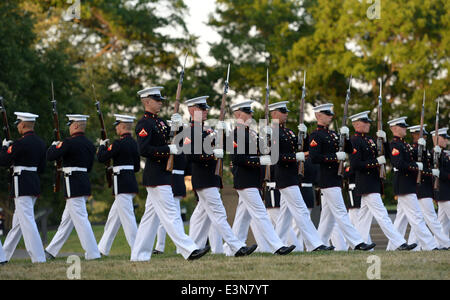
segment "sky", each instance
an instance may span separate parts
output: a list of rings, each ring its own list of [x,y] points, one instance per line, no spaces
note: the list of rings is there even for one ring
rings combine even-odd
[[[208,55],[209,49],[208,41],[210,43],[219,41],[220,37],[215,31],[206,25],[208,20],[209,14],[213,13],[216,5],[214,0],[184,0],[185,4],[189,7],[189,15],[185,20],[188,26],[189,32],[199,37],[198,53],[200,57],[205,63],[210,65],[214,63],[214,59]]]

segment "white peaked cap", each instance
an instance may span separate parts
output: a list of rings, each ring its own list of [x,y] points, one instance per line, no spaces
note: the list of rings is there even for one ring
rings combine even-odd
[[[23,112],[16,112],[14,113],[17,117],[17,119],[26,122],[35,122],[36,120],[39,116],[34,114]]]
[[[328,104],[324,104],[314,107],[313,110],[316,113],[322,113],[331,112],[333,115],[333,109],[334,105],[331,103],[326,103]]]
[[[68,117],[69,121],[72,121],[77,122],[88,121],[86,120],[90,117],[89,115],[73,114],[67,114],[66,116]]]
[[[251,110],[251,106],[254,101],[252,100],[247,100],[249,101],[245,101],[232,105],[231,104],[231,109],[232,111],[236,111],[242,108],[250,108]]]
[[[408,125],[406,122],[407,117],[399,117],[401,118],[397,118],[387,122],[388,125],[392,127],[393,126],[401,125],[405,127],[409,126]]]
[[[420,130],[421,126],[419,125],[414,125],[416,126],[412,126],[408,127],[408,129],[411,133],[420,132]],[[427,130],[426,132],[425,127],[428,125],[426,124],[422,125],[424,126],[424,133],[427,133]]]
[[[138,91],[137,93],[140,97],[141,98],[146,98],[150,96],[156,96],[156,98],[159,98],[164,99],[161,94],[161,89],[162,91],[163,87],[151,87]]]
[[[207,104],[206,100],[210,97],[208,96],[200,96],[202,97],[198,97],[190,99],[185,101],[185,104],[189,107],[201,104]]]
[[[117,122],[129,123],[133,123],[136,118],[137,117],[131,116],[118,114],[114,114],[114,118],[115,117]]]
[[[438,134],[439,136],[443,136],[447,138],[449,138],[448,133],[447,133],[449,128],[442,128],[438,130]],[[432,131],[430,134],[434,136],[436,131]]]
[[[280,102],[274,103],[269,105],[268,108],[269,106],[269,111],[273,111],[279,109],[283,109],[283,108],[287,110],[289,113],[289,109],[288,111],[286,104],[290,102],[288,101],[282,101]]]
[[[369,116],[369,113],[372,111],[364,111],[366,112],[362,112],[349,117],[349,119],[353,122],[360,120],[372,121]]]

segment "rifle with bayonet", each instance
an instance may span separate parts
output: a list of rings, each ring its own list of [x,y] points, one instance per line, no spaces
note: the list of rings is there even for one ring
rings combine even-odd
[[[178,84],[176,95],[176,99],[174,107],[174,113],[178,113],[180,104],[181,92],[184,79],[186,60],[187,62],[188,53],[186,53],[186,55],[184,63],[182,70],[180,74],[180,78]],[[172,172],[173,171],[174,159],[174,154],[170,154],[166,167],[166,171]],[[173,143],[174,143],[176,139],[177,133],[176,131],[171,131],[172,144]]]
[[[265,112],[266,127],[267,129],[270,125],[269,120],[269,99],[270,95],[269,76],[269,71],[267,68],[266,85],[265,106]],[[265,173],[263,182],[262,193],[262,197],[265,202],[266,199],[266,194],[268,186],[268,184],[271,180],[271,166],[266,164],[265,169]],[[270,133],[266,131],[264,137],[261,138],[265,139],[265,145],[264,154],[268,156],[270,148],[270,142],[271,138]]]
[[[4,135],[5,133],[5,138],[7,141],[11,140],[11,134],[8,121],[7,116],[6,110],[4,104],[4,99],[1,95],[0,97],[0,111],[2,115],[3,127]],[[9,170],[9,178],[10,180],[8,180],[8,191],[12,190],[11,189],[11,178],[12,180],[13,174],[13,170],[11,167]]]
[[[435,146],[439,147],[439,110],[440,102],[438,98],[437,103],[437,108],[435,126],[435,140],[434,142]],[[433,161],[434,169],[438,169],[439,171],[440,161],[440,155],[437,151],[433,151]],[[435,176],[434,177],[434,181],[433,188],[435,192],[439,192],[439,186],[440,182],[439,181],[439,177]]]
[[[377,125],[377,129],[379,132],[383,130],[383,126],[382,109],[383,105],[382,94],[382,80],[380,77],[379,81],[380,87],[380,91],[378,99]],[[385,154],[384,139],[378,136],[377,140],[377,144],[378,156],[384,156]],[[385,164],[381,164],[379,170],[379,175],[381,179],[385,180],[386,178],[386,168]]]
[[[226,100],[229,88],[229,81],[230,67],[230,63],[228,66],[227,76],[226,80],[224,84],[224,93],[223,91],[221,106],[219,120],[221,122],[223,122],[225,118]],[[223,159],[218,157],[216,165],[215,174],[221,177],[222,177],[223,171]],[[218,141],[216,149],[223,149],[224,141],[224,129],[220,129],[218,132]]]
[[[59,120],[57,108],[57,102],[54,96],[54,91],[53,80],[51,83],[52,101],[51,99],[52,109],[54,130],[54,140],[57,141],[61,141],[60,129],[59,124]],[[56,193],[60,192],[62,173],[62,159],[58,159],[60,160],[56,160],[54,164],[55,168],[54,174],[53,189],[54,193]]]
[[[305,112],[304,112],[306,93],[306,70],[304,73],[304,80],[302,90],[302,95],[300,103],[300,108],[299,125],[301,126],[304,122],[304,118]],[[300,130],[299,126],[298,141],[298,151],[300,152],[304,152],[304,141],[306,137],[306,133]],[[298,167],[298,174],[302,176],[303,178],[304,174],[304,162],[300,160]]]
[[[342,122],[342,127],[346,126],[347,122],[348,112],[348,108],[349,102],[351,98],[351,93],[352,75],[349,80],[349,87],[347,91],[345,104],[344,109],[344,114]],[[339,152],[343,152],[345,148],[345,143],[346,137],[342,134],[340,134],[339,147]],[[344,173],[344,162],[340,160],[338,171],[338,175],[342,177],[343,177]]]
[[[95,104],[100,123],[101,127],[101,133],[100,135],[102,140],[107,140],[107,134],[103,116],[100,106],[100,101],[96,98],[95,88],[94,84],[92,84],[93,96],[94,96]],[[105,164],[105,170],[108,187],[112,187],[113,181],[113,172],[111,166],[111,162],[109,159]],[[108,145],[105,146],[108,147]]]
[[[425,107],[425,103],[426,95],[424,90],[424,92],[423,101],[421,114],[420,129],[419,136],[419,140],[422,139],[423,139],[424,131],[424,121]],[[423,160],[423,153],[425,149],[425,147],[419,143],[418,148],[418,161],[420,164]],[[417,179],[417,184],[421,184],[422,178],[421,180],[422,171],[419,170],[418,172]]]

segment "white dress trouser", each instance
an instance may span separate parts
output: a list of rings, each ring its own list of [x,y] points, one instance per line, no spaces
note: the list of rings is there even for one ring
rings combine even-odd
[[[211,248],[211,253],[216,254],[223,254],[225,253],[223,241],[222,237],[220,233],[216,227],[210,226],[210,228],[208,234],[209,243]]]
[[[407,226],[408,222],[411,226],[411,228],[416,234],[417,238],[419,242],[419,246],[424,250],[432,250],[438,246],[430,231],[428,229],[425,222],[416,194],[406,194],[398,196],[397,214],[394,223],[394,228],[403,236],[405,236]],[[390,240],[387,247],[387,250],[395,250],[396,248],[394,244]]]
[[[321,189],[322,197],[322,209],[320,218],[320,222],[318,230],[323,241],[328,242],[335,225],[336,223],[350,247],[355,248],[358,244],[363,243],[363,240],[358,232],[352,224],[350,220],[343,200],[341,188],[339,187],[332,187],[330,188]]]
[[[109,255],[111,247],[121,225],[122,226],[128,243],[131,249],[134,244],[137,231],[137,226],[134,211],[133,202],[134,194],[117,194],[115,200],[110,210],[107,221],[104,228],[104,233],[98,245],[99,251],[104,255]]]
[[[274,253],[284,245],[276,233],[269,217],[266,209],[262,200],[258,188],[248,188],[246,189],[242,189],[236,190],[239,196],[239,200],[234,221],[233,223],[232,230],[239,240],[245,242],[247,238],[249,227],[251,227],[257,244],[264,243],[269,247],[270,253]],[[228,246],[224,244],[225,251],[226,253],[230,251]],[[254,228],[258,228],[258,230],[254,230]]]
[[[135,242],[132,249],[131,256],[131,261],[146,261],[150,260],[158,228],[161,223],[176,246],[180,254],[186,259],[191,255],[193,251],[199,249],[195,242],[184,232],[184,227],[179,210],[179,205],[174,198],[171,185],[163,185],[154,187],[147,187],[147,197],[144,215],[142,217],[138,229]]]
[[[158,228],[157,235],[157,241],[155,246],[155,250],[157,250],[161,252],[164,252],[165,248],[166,232],[166,231],[162,223],[160,223]],[[178,213],[180,214],[181,217],[181,209],[180,205],[181,198],[179,197],[174,197],[175,203],[176,201],[178,205],[175,207],[178,209]]]
[[[292,218],[294,219],[300,231],[308,251],[311,251],[324,244],[323,243],[314,225],[311,220],[310,215],[302,196],[298,186],[290,186],[285,188],[279,189],[281,195],[280,202],[280,214],[276,223],[276,231],[278,235],[283,242],[287,243],[287,239],[289,230],[292,230]]]
[[[406,242],[402,235],[395,229],[386,209],[382,201],[381,195],[378,193],[370,193],[362,196],[361,201],[361,205],[358,223],[360,224],[357,227],[361,235],[366,243],[371,243],[370,236],[370,230],[372,222],[372,215],[376,220],[384,234],[389,240],[392,244],[392,246],[396,249],[400,246]]]
[[[330,240],[333,246],[335,247],[334,251],[348,251],[349,247],[349,246],[346,241],[344,236],[337,223],[338,222],[336,222],[333,228],[330,236]]]
[[[232,256],[241,248],[246,244],[238,239],[233,232],[227,220],[226,210],[225,209],[222,202],[220,193],[218,187],[213,187],[197,190],[197,192],[199,199],[198,203],[190,219],[190,230],[189,235],[198,245],[204,245],[210,229],[211,225],[218,230],[223,239],[231,249]]]
[[[0,263],[3,262],[7,261],[6,260],[6,256],[2,246],[1,241],[0,242]]]
[[[39,234],[34,215],[34,207],[37,197],[25,196],[15,198],[15,211],[13,217],[13,221],[12,228],[8,234],[4,242],[4,254],[6,258],[2,260],[0,256],[0,261],[10,260],[23,234],[26,250],[30,256],[33,263],[40,263],[46,261],[42,241]]]
[[[435,211],[433,200],[432,198],[423,198],[419,200],[419,204],[422,210],[423,215],[426,223],[428,227],[433,234],[436,241],[440,249],[441,248],[445,248],[450,247],[450,242],[448,236],[443,231],[441,223],[438,221],[438,217]],[[408,241],[409,244],[418,243],[415,231],[411,231]]]
[[[450,201],[438,201],[438,219],[442,227],[444,234],[446,234],[450,239]]]
[[[78,235],[81,245],[85,252],[85,259],[88,260],[100,258],[100,254],[94,234],[90,223],[88,217],[86,206],[87,197],[74,197],[66,200],[66,205],[62,217],[61,222],[56,233],[51,242],[46,249],[47,252],[56,257],[62,247],[69,237],[74,227]]]

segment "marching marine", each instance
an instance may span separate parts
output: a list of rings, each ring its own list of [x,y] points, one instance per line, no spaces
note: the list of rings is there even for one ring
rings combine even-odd
[[[15,142],[4,140],[2,146],[0,153],[0,165],[4,167],[13,167],[12,187],[11,191],[15,204],[12,227],[5,240],[4,247],[4,256],[0,255],[0,262],[5,262],[10,260],[23,234],[26,250],[30,256],[33,263],[41,263],[46,261],[43,245],[36,224],[34,214],[34,205],[41,192],[40,185],[40,179],[38,173],[43,173],[46,164],[45,155],[46,147],[42,139],[35,134],[34,127],[38,115],[27,113],[15,112],[17,119],[16,123],[18,131],[22,136]]]
[[[62,159],[65,188],[66,205],[57,232],[46,249],[46,254],[48,259],[54,259],[57,255],[64,244],[75,227],[83,249],[85,250],[85,256],[86,260],[96,259],[101,257],[98,249],[96,240],[89,221],[86,206],[86,202],[91,193],[91,186],[88,174],[91,172],[93,165],[96,149],[92,142],[85,137],[85,132],[89,116],[83,115],[67,115],[70,137],[62,141],[55,141],[47,151],[47,161],[54,161]]]
[[[340,134],[345,137],[345,145],[343,151],[339,151],[339,137],[337,133],[328,128],[332,121],[334,114],[332,111],[333,104],[324,104],[314,108],[314,110],[318,125],[315,131],[311,133],[310,137],[309,152],[312,159],[313,163],[320,164],[320,174],[319,187],[321,188],[322,200],[322,209],[319,226],[318,230],[323,241],[327,243],[336,223],[350,246],[356,250],[362,250],[366,251],[374,248],[375,244],[366,244],[360,234],[351,223],[342,196],[342,178],[338,174],[338,170],[339,162],[345,161],[347,153],[352,154],[353,148],[349,138],[349,130],[346,126],[340,129]]]
[[[417,173],[424,170],[422,162],[416,162],[413,147],[409,144],[405,142],[404,138],[406,135],[408,126],[405,121],[408,117],[402,117],[389,121],[388,123],[394,136],[390,144],[391,158],[391,162],[394,169],[394,194],[398,197],[397,212],[396,218],[394,222],[394,228],[404,237],[408,221],[419,242],[419,246],[424,250],[431,250],[436,249],[438,245],[426,225],[423,214],[420,207],[417,196]],[[390,240],[388,244],[387,250],[394,250],[398,247]]]
[[[211,226],[215,227],[231,250],[227,253],[236,256],[244,256],[253,253],[257,246],[255,245],[247,247],[244,242],[238,239],[233,232],[227,220],[226,212],[222,202],[221,196],[219,191],[222,186],[222,182],[221,177],[215,174],[216,164],[216,160],[223,157],[224,153],[224,149],[214,149],[212,153],[204,149],[205,139],[210,139],[211,145],[213,130],[204,128],[204,121],[206,121],[209,107],[206,102],[208,96],[204,96],[188,100],[185,103],[188,107],[191,118],[191,124],[190,133],[184,139],[184,148],[189,162],[192,163],[192,185],[199,198],[198,203],[191,217],[189,234],[198,245],[205,245],[209,230]],[[226,129],[224,122],[220,124],[222,129]]]
[[[109,255],[110,250],[115,237],[121,225],[122,226],[128,243],[131,249],[135,241],[137,230],[137,226],[134,211],[133,200],[139,191],[135,173],[140,171],[140,157],[137,144],[132,135],[132,127],[135,117],[128,116],[124,115],[114,114],[116,119],[114,126],[117,134],[120,138],[107,147],[109,140],[101,140],[97,155],[97,159],[101,164],[111,160],[113,161],[113,192],[115,200],[110,210],[107,221],[104,228],[104,233],[98,245],[100,253],[105,256]]]
[[[166,122],[158,116],[165,98],[161,96],[161,87],[153,87],[137,92],[145,109],[145,115],[139,121],[136,127],[136,132],[140,155],[147,158],[143,176],[143,183],[148,193],[146,202],[145,211],[138,228],[136,239],[131,252],[131,261],[146,261],[150,260],[158,228],[161,223],[176,246],[180,254],[186,259],[192,260],[197,259],[205,255],[209,249],[205,248],[200,249],[192,239],[185,234],[183,222],[179,213],[178,205],[174,199],[172,188],[172,173],[166,170],[167,162],[170,154],[179,154],[177,145],[169,143],[170,128]],[[175,113],[172,117],[172,125],[175,132],[182,126],[181,117]]]
[[[361,196],[361,205],[357,227],[365,241],[370,243],[370,230],[373,217],[376,219],[384,234],[388,238],[394,249],[401,250],[410,250],[416,247],[416,244],[408,245],[405,240],[394,227],[382,200],[381,196],[383,192],[383,183],[380,175],[379,168],[386,163],[386,157],[377,155],[377,146],[373,138],[368,135],[372,121],[368,115],[371,111],[366,111],[350,117],[350,118],[355,129],[355,133],[351,140],[353,147],[353,151],[350,157],[351,166],[355,172],[355,190],[356,194]],[[376,134],[383,138],[387,150],[386,132],[380,131]]]

